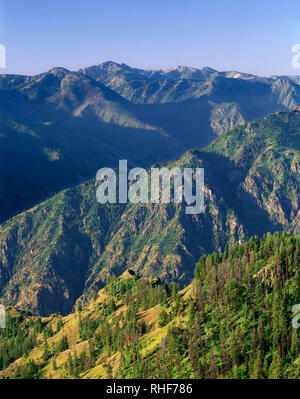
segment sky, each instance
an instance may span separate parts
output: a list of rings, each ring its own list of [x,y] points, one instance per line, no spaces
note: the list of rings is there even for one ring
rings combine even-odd
[[[31,75],[47,71],[55,66],[61,66],[71,70],[75,70],[107,61],[113,61],[144,69],[163,69],[178,65],[185,65],[197,68],[208,66],[221,71],[233,70],[265,76],[284,74],[300,75],[300,69],[292,66],[292,46],[300,42],[300,0],[137,0],[0,0],[0,43],[6,47],[6,69],[0,69],[0,73],[11,73]]]

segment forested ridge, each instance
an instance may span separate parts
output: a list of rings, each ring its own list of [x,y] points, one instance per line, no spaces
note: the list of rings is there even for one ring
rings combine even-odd
[[[300,302],[300,261],[299,236],[293,236],[287,233],[268,234],[261,239],[253,237],[245,243],[239,243],[225,248],[224,252],[201,256],[195,267],[195,277],[190,285],[181,290],[176,283],[166,283],[158,278],[144,278],[128,269],[122,276],[109,278],[105,287],[96,294],[87,305],[77,304],[72,313],[66,316],[56,314],[46,318],[35,317],[16,309],[8,309],[7,328],[0,332],[0,378],[234,378],[300,378],[300,343],[299,330],[292,327],[292,306]]]

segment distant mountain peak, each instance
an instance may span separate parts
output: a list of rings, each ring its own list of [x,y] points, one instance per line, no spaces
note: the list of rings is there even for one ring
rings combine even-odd
[[[52,68],[47,72],[55,75],[62,74],[70,73],[70,71],[65,68],[61,67],[54,67]]]
[[[212,68],[208,67],[203,67],[202,70],[202,72],[207,72],[214,73],[218,72],[218,71]]]
[[[165,70],[162,71],[165,72],[177,71],[182,73],[183,72],[192,71],[194,72],[198,70],[192,67],[189,67],[185,65],[179,65],[177,66],[176,66],[169,68]]]
[[[126,65],[127,66],[126,64],[121,64],[112,61],[108,61],[101,63],[96,67],[99,67],[101,69],[112,69],[110,70],[116,69],[120,69],[124,66]]]

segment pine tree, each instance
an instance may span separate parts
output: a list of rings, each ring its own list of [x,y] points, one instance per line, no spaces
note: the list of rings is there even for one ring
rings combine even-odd
[[[70,352],[68,353],[67,366],[67,370],[69,375],[72,376],[74,375],[74,367],[72,358]]]
[[[52,363],[52,367],[55,372],[57,370],[57,366],[55,358],[53,358]]]
[[[273,353],[272,361],[270,365],[269,374],[269,378],[272,379],[280,379],[282,375],[281,367],[282,365],[281,358],[279,352],[279,350],[275,350]]]

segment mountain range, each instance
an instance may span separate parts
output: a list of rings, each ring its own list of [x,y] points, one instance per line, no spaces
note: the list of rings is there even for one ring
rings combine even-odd
[[[59,66],[37,76],[0,75],[0,302],[6,308],[6,329],[0,329],[0,378],[65,378],[300,378],[300,338],[295,323],[300,318],[294,311],[300,295],[299,246],[300,224],[300,79],[296,76],[260,77],[233,71],[220,72],[210,68],[197,69],[184,66],[157,70],[145,70],[111,62],[71,71]],[[152,167],[204,168],[204,207],[201,213],[194,215],[185,214],[186,203],[176,203],[172,194],[170,203],[131,203],[99,204],[96,199],[97,181],[94,176],[100,167],[117,168],[121,159],[127,159],[129,168],[139,166],[148,170]]]
[[[264,78],[237,72],[219,72],[209,68],[198,69],[186,67],[177,67],[166,70],[148,71],[110,62],[76,71],[69,71],[63,68],[55,68],[36,76],[0,75],[0,222],[4,221],[44,200],[62,189],[74,186],[92,177],[98,168],[105,166],[116,167],[118,159],[127,159],[130,165],[149,166],[155,162],[171,160],[192,148],[203,148],[228,129],[282,110],[292,110],[299,105],[299,82],[296,77],[283,76]]]

